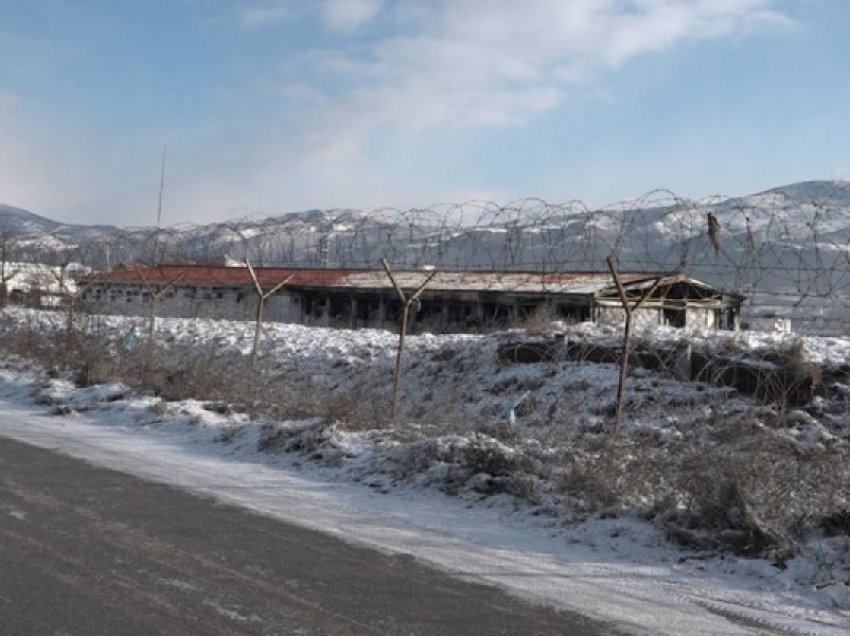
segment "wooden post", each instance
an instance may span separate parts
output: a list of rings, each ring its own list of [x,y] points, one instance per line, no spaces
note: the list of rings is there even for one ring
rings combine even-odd
[[[608,256],[606,262],[616,285],[625,317],[617,396],[617,402],[614,431],[615,435],[619,433],[624,403],[625,382],[628,368],[628,362],[630,351],[631,321],[633,313],[653,294],[662,280],[658,277],[649,288],[643,292],[640,298],[634,305],[630,305],[620,279],[618,270],[613,258]]]
[[[275,285],[268,291],[264,292],[260,284],[253,268],[249,261],[246,258],[245,262],[254,284],[258,299],[257,306],[255,330],[252,349],[251,362],[252,369],[256,366],[256,362],[263,321],[265,301],[273,294],[289,282],[293,277],[292,273]]]
[[[252,348],[252,355],[251,362],[253,368],[255,365],[256,359],[258,352],[258,347],[262,329],[262,323],[264,315],[264,310],[265,298],[263,294],[258,294],[257,309],[255,319],[255,331]]]
[[[78,286],[75,292],[68,291],[68,303],[67,330],[69,334],[72,332],[75,315],[75,311],[77,300],[87,291],[91,284],[92,283],[87,283],[81,286]]]
[[[183,273],[167,283],[163,286],[153,285],[147,280],[141,270],[137,270],[137,274],[150,296],[149,307],[149,314],[148,335],[149,347],[153,341],[157,311],[159,300],[181,280],[185,277]]]
[[[158,297],[155,295],[151,295],[149,302],[148,329],[148,341],[149,345],[153,342],[155,330],[155,325],[158,303]]]
[[[147,280],[141,270],[136,270],[137,275],[148,292],[149,296],[148,335],[145,351],[144,369],[145,377],[149,373],[152,360],[155,326],[158,304],[160,299],[184,277],[183,272],[163,286],[154,286]]]
[[[66,296],[68,301],[66,330],[69,337],[73,330],[73,324],[75,316],[75,305],[77,298],[82,296],[85,292],[93,283],[92,281],[78,287],[73,293],[67,283],[65,272],[65,265],[61,268],[61,274],[57,274],[54,270],[50,270],[62,290]]]
[[[405,339],[407,330],[409,312],[411,304],[416,301],[436,274],[436,270],[430,272],[424,281],[419,285],[411,296],[407,296],[397,282],[386,259],[382,258],[381,263],[385,271],[398,295],[402,306],[401,319],[399,327],[399,339],[393,381],[391,411],[391,417],[394,427],[397,426],[399,391],[402,369],[402,363]]]

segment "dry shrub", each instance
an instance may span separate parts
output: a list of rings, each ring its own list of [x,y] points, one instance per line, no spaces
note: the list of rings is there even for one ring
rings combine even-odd
[[[257,447],[260,452],[297,452],[308,456],[312,459],[339,466],[347,455],[345,450],[341,448],[337,440],[337,433],[338,427],[336,423],[320,420],[314,421],[307,422],[280,424],[266,424],[261,429]]]
[[[600,447],[588,447],[571,453],[560,484],[561,489],[566,493],[582,501],[587,509],[591,511],[611,508],[630,509],[643,513],[647,507],[651,508],[660,499],[668,496],[669,487],[665,469],[665,460],[663,452],[652,438],[637,436],[611,440]]]
[[[385,400],[376,400],[374,396],[366,392],[354,388],[343,390],[338,388],[329,393],[325,390],[314,398],[317,409],[317,415],[339,423],[345,430],[367,430],[386,427],[392,425],[389,406],[389,397]]]
[[[215,401],[252,407],[264,392],[264,383],[261,377],[252,370],[248,358],[236,353],[221,354],[214,346],[173,348],[169,349],[145,346],[128,358],[128,384],[150,391],[166,400],[180,400],[190,398],[205,401]]]
[[[687,503],[684,510],[669,511],[662,519],[671,538],[687,546],[702,549],[725,547],[745,556],[754,556],[770,552],[779,557],[790,554],[792,539],[775,523],[776,519],[763,516],[765,506],[759,506],[755,498],[754,488],[760,484],[753,483],[753,473],[737,458],[726,458],[702,454],[696,454],[689,457],[679,485]]]
[[[693,547],[729,550],[748,555],[769,553],[783,559],[809,528],[832,533],[846,532],[850,466],[847,440],[826,436],[821,444],[794,440],[793,422],[782,421],[782,409],[765,406],[724,416],[722,408],[665,436],[651,428],[625,428],[620,436],[610,439],[601,423],[585,426],[569,412],[593,386],[586,380],[566,390],[559,408],[549,414],[546,427],[509,427],[498,403],[489,414],[470,396],[465,358],[452,346],[431,355],[457,382],[447,388],[429,387],[435,395],[407,412],[417,422],[379,435],[393,441],[394,454],[376,469],[402,479],[427,472],[438,477],[447,493],[467,489],[486,494],[507,493],[533,503],[540,500],[542,492],[587,512],[617,511],[655,515],[674,538]],[[389,426],[389,386],[375,390],[380,382],[357,368],[345,369],[346,385],[324,386],[301,373],[296,364],[276,366],[270,358],[254,370],[245,356],[208,347],[141,347],[129,353],[116,345],[114,336],[96,326],[84,333],[36,324],[18,325],[0,319],[0,348],[41,362],[51,372],[74,371],[79,384],[118,381],[172,400],[193,398],[210,402],[210,409],[247,410],[251,415],[280,420],[303,420],[300,424],[272,425],[262,428],[258,445],[262,451],[297,451],[327,461],[341,461],[346,452],[339,447],[339,432]],[[541,387],[543,372],[531,379],[494,382],[489,392],[499,395]],[[781,355],[787,365],[808,365],[804,350],[796,345]],[[537,435],[538,447],[558,452],[534,454],[528,436]],[[448,433],[459,432],[458,443],[446,443]],[[643,383],[648,393],[657,395],[657,385]]]
[[[263,452],[294,451],[310,453],[316,451],[333,433],[333,425],[324,421],[314,421],[298,424],[266,424],[261,427],[258,443],[258,450]]]
[[[131,351],[126,350],[114,334],[93,318],[87,331],[52,328],[36,322],[22,325],[7,319],[0,323],[0,348],[39,363],[51,373],[69,372],[80,387],[109,382],[121,382],[135,389],[151,393],[169,401],[192,399],[214,403],[230,410],[247,411],[251,417],[268,416],[280,419],[303,419],[317,417],[340,422],[348,429],[367,429],[385,425],[389,422],[387,401],[376,400],[361,387],[334,390],[316,386],[298,375],[290,377],[276,375],[270,368],[252,368],[249,358],[237,352],[220,350],[215,346],[161,346],[143,341]]]
[[[793,552],[806,529],[818,524],[823,518],[840,510],[843,495],[850,491],[846,450],[813,446],[803,448],[767,429],[748,430],[744,427],[738,438],[727,443],[694,451],[683,457],[677,485],[685,507],[667,513],[665,522],[673,537],[682,542],[698,547],[723,547],[748,556],[768,554],[782,560]]]
[[[823,516],[819,520],[818,525],[827,537],[842,536],[850,537],[850,509],[842,509]]]
[[[511,327],[524,330],[528,335],[543,335],[551,332],[553,327],[554,317],[552,307],[548,304],[541,304],[525,316],[518,317],[511,321]]]
[[[34,321],[23,325],[5,323],[0,334],[0,349],[12,354],[37,362],[54,375],[64,372],[73,374],[75,383],[82,387],[105,382],[115,381],[120,363],[116,352],[107,338],[99,334],[92,334],[73,331],[54,331]]]
[[[504,476],[513,473],[516,469],[516,459],[510,449],[499,443],[494,441],[490,443],[477,439],[467,446],[463,447],[459,461],[462,466],[469,470],[471,474],[484,473],[493,476]]]

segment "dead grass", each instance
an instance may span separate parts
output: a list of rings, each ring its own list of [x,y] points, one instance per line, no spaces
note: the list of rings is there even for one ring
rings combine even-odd
[[[617,439],[610,436],[604,417],[594,416],[584,401],[601,398],[587,378],[565,385],[558,406],[543,414],[535,399],[524,402],[523,426],[510,427],[498,401],[491,401],[489,414],[469,395],[478,369],[458,349],[448,348],[427,355],[435,371],[451,381],[426,387],[405,413],[403,429],[393,432],[389,420],[389,381],[383,394],[376,390],[375,369],[346,367],[338,372],[352,377],[343,384],[314,382],[293,365],[282,367],[270,358],[254,370],[246,356],[219,351],[214,346],[123,349],[114,337],[95,323],[86,330],[45,329],[43,325],[0,323],[0,349],[39,362],[48,374],[71,374],[79,386],[116,381],[167,400],[198,399],[223,412],[241,411],[264,422],[302,420],[304,425],[265,424],[260,432],[259,449],[265,452],[297,452],[333,463],[345,460],[337,438],[343,432],[384,429],[398,457],[395,463],[372,468],[397,480],[413,479],[442,465],[445,472],[434,471],[446,492],[472,491],[480,495],[509,494],[532,505],[585,514],[636,514],[654,518],[676,540],[695,548],[730,550],[744,555],[770,554],[782,561],[809,530],[821,528],[844,532],[850,489],[850,457],[846,431],[821,444],[796,442],[782,406],[751,406],[743,411],[724,410],[724,401],[696,392],[690,420],[680,426],[668,423],[663,434],[659,428],[625,426]],[[479,384],[479,392],[491,399],[545,389],[545,365],[535,377],[506,377]],[[664,388],[654,376],[632,380],[632,386],[643,417],[665,415]],[[789,364],[810,365],[802,348],[796,346],[780,354]],[[438,444],[453,435],[461,436],[467,445]],[[222,440],[234,439],[238,428],[222,433]]]
[[[528,314],[524,316],[516,318],[511,321],[511,327],[517,329],[521,329],[530,335],[543,335],[551,332],[553,328],[553,324],[555,320],[552,308],[549,304],[541,304]]]

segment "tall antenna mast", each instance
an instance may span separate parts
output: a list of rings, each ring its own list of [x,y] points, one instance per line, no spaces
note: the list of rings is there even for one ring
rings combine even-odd
[[[157,265],[159,261],[159,242],[161,225],[162,205],[164,185],[164,178],[166,154],[166,144],[163,143],[159,192],[157,214],[157,220],[155,240],[154,251],[154,265]]]

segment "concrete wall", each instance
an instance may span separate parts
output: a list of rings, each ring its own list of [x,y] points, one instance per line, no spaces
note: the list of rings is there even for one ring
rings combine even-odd
[[[284,290],[280,290],[266,300],[265,313],[265,318],[271,321],[294,323],[300,322],[301,314],[300,299],[297,294],[293,294],[289,293]],[[256,294],[252,294],[250,305],[254,311],[251,317],[255,317],[257,298]]]
[[[719,309],[711,307],[707,308],[689,306],[685,311],[685,321],[684,328],[689,331],[705,329],[710,330],[717,328],[717,317]],[[638,309],[633,315],[632,326],[662,325],[667,324],[663,309],[654,307]],[[624,323],[625,315],[623,309],[618,306],[603,306],[596,307],[596,321],[604,324],[621,325]],[[720,328],[725,328],[722,324]]]
[[[157,311],[158,317],[206,318],[217,319],[252,320],[256,318],[258,298],[253,289],[215,286],[184,286],[167,292],[159,301]],[[142,285],[93,286],[87,290],[82,299],[82,304],[98,312],[137,316],[147,316],[150,309],[150,302],[147,291]],[[298,323],[301,318],[301,300],[297,294],[280,290],[265,301],[265,319],[271,321]]]
[[[708,330],[716,328],[716,320],[717,310],[713,308],[689,307],[686,311],[686,324],[685,328],[689,331],[704,329]]]
[[[411,316],[411,331],[453,332],[470,331],[491,327],[500,328],[521,324],[523,319],[532,316],[536,307],[552,302],[555,316],[576,311],[576,317],[609,324],[624,324],[624,312],[617,303],[598,305],[592,315],[585,301],[541,296],[441,292],[425,296]],[[270,321],[343,328],[396,328],[400,314],[400,304],[394,292],[282,288],[266,301],[265,318]],[[178,285],[163,296],[158,305],[157,316],[169,317],[255,320],[258,298],[252,286]],[[149,291],[141,284],[91,286],[83,296],[83,303],[94,311],[146,317],[150,308]],[[686,313],[674,311],[680,325],[684,318],[687,329],[715,328],[716,308],[689,307]],[[663,325],[671,319],[670,312],[656,306],[639,308],[634,314],[633,326]]]
[[[625,321],[625,313],[621,306],[607,306],[603,305],[596,308],[596,321],[603,324],[618,325],[623,325]],[[632,322],[632,327],[658,325],[663,324],[661,309],[655,308],[641,308],[633,313]]]

